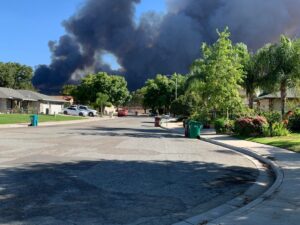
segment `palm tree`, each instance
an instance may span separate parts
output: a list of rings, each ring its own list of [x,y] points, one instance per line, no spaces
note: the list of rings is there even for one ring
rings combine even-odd
[[[281,110],[282,116],[284,116],[287,96],[287,92],[288,88],[295,87],[300,78],[300,41],[294,41],[285,36],[281,36],[280,43],[269,45],[268,56],[267,69],[264,70],[268,72],[264,77],[263,85],[267,90],[274,91],[280,91],[281,99]]]

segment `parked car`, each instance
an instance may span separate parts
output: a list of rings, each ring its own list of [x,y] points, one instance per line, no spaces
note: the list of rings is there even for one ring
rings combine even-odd
[[[66,115],[81,116],[88,116],[88,112],[84,110],[81,110],[75,107],[67,107],[69,108],[65,108],[63,111],[64,114]]]
[[[124,109],[119,109],[118,112],[118,117],[121,117],[128,116],[128,110]]]
[[[91,109],[87,106],[82,105],[78,105],[77,108],[81,110],[84,110],[88,112],[88,116],[92,117],[97,116],[97,112],[98,114],[97,110]]]

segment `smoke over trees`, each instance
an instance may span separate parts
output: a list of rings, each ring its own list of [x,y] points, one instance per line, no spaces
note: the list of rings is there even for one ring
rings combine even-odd
[[[229,27],[234,41],[246,43],[250,49],[254,50],[266,43],[277,40],[281,33],[294,37],[299,35],[299,28],[300,15],[297,11],[300,6],[300,0],[229,0],[165,0],[167,4],[167,12],[163,15],[153,12],[145,13],[137,23],[134,19],[135,9],[140,0],[120,0],[116,1],[106,0],[87,0],[85,4],[69,19],[63,22],[66,32],[57,42],[49,41],[49,47],[53,57],[50,65],[41,65],[36,69],[33,84],[43,91],[58,91],[63,84],[75,82],[81,76],[91,72],[105,71],[110,73],[121,74],[125,76],[131,89],[142,86],[147,78],[152,77],[158,73],[169,74],[176,72],[181,73],[186,73],[194,59],[199,57],[200,44],[204,41],[210,43],[216,39],[216,28],[222,29],[227,26]],[[118,62],[121,67],[118,71],[113,71],[110,66],[104,63],[100,58],[106,53],[110,53],[116,56]]]

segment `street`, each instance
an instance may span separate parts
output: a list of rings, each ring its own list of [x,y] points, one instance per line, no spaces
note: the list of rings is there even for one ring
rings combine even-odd
[[[201,141],[188,139],[159,128],[154,128],[153,118],[141,117],[128,117],[90,123],[73,124],[48,127],[0,129],[0,224],[19,224],[34,225],[47,224],[56,225],[83,224],[112,225],[136,225],[141,224],[150,225],[154,224],[169,225],[187,218],[201,213],[220,205],[242,193],[252,185],[258,175],[258,171],[253,163],[245,157],[230,150]]]

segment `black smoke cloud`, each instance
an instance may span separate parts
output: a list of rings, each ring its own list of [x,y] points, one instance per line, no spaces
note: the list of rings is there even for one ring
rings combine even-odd
[[[163,15],[152,12],[145,13],[137,23],[134,19],[135,9],[140,0],[89,0],[70,18],[63,22],[67,35],[62,36],[58,42],[48,42],[52,55],[52,62],[49,66],[41,65],[36,69],[33,83],[39,89],[46,92],[59,90],[63,84],[75,82],[77,78],[89,72],[106,71],[112,73],[121,74],[125,76],[131,89],[137,88],[143,85],[146,79],[158,73],[169,74],[176,72],[186,73],[192,61],[200,55],[200,46],[203,41],[210,43],[216,39],[216,30],[229,26],[234,42],[245,42],[253,51],[267,42],[272,42],[278,39],[279,35],[283,33],[298,38],[300,15],[298,11],[300,7],[300,0],[171,0],[165,0],[167,5],[167,12]],[[115,72],[107,65],[101,61],[101,56],[106,53],[111,53],[117,57],[118,62],[122,68]]]

